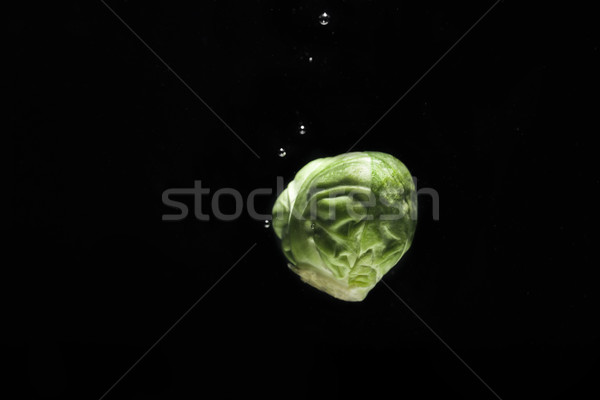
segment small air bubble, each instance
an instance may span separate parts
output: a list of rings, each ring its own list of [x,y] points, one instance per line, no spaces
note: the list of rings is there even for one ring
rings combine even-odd
[[[308,60],[310,62],[314,61],[313,60],[313,57],[309,57]]]
[[[328,24],[330,20],[330,15],[325,12],[323,12],[319,17],[319,23],[324,26]]]
[[[299,127],[299,131],[298,131],[300,135],[305,135],[306,133],[306,129],[305,125],[301,124]]]
[[[282,158],[286,156],[287,154],[284,148],[280,148],[279,151],[278,155]]]
[[[315,229],[315,225],[313,222],[311,225],[311,229],[314,230]]]
[[[264,220],[264,228],[270,228],[271,224],[271,221],[269,220]]]

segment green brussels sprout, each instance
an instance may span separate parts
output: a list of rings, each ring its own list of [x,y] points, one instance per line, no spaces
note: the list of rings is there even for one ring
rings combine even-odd
[[[347,153],[333,157],[317,159],[304,166],[278,198],[273,209],[273,228],[279,238],[290,269],[299,275],[303,281],[332,296],[345,301],[362,301],[379,280],[397,263],[411,245],[416,227],[417,204],[415,187],[410,173],[402,162],[388,154],[368,151]]]

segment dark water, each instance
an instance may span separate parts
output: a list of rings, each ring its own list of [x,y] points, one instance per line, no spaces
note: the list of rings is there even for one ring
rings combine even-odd
[[[210,288],[209,292],[105,398],[359,398],[496,398],[384,285],[378,285],[361,304],[339,302],[307,286],[288,270],[273,231],[245,211],[234,221],[217,220],[211,210],[212,195],[220,188],[236,188],[245,198],[254,188],[276,188],[277,175],[289,182],[297,170],[315,158],[343,153],[368,131],[354,149],[384,151],[404,161],[421,186],[439,193],[440,220],[433,220],[431,197],[420,198],[419,223],[413,246],[385,281],[501,398],[580,398],[599,389],[591,381],[597,364],[596,291],[593,225],[597,218],[595,151],[588,138],[598,131],[598,31],[590,12],[500,3],[425,76],[427,72],[491,6],[494,2],[280,2],[270,1],[166,3],[111,1],[107,3],[186,84],[182,82],[100,1],[7,12],[5,77],[10,168],[8,241],[5,261],[8,315],[6,346],[15,352],[14,381],[25,398],[99,398]],[[198,206],[189,195],[180,197],[191,213],[181,222],[161,220],[174,211],[161,202],[166,189],[192,188],[196,180],[211,191]],[[257,196],[256,210],[268,215],[276,197]],[[221,211],[235,213],[232,197],[222,197]],[[193,218],[194,206],[211,217],[208,222]],[[252,246],[250,252],[223,278],[223,274]],[[401,101],[373,126],[404,95]]]

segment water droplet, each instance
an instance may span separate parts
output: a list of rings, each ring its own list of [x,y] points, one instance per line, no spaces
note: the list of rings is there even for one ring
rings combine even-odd
[[[278,155],[282,158],[286,156],[287,154],[284,148],[280,148],[279,151]]]
[[[319,17],[319,23],[324,26],[328,24],[330,20],[330,15],[325,12],[323,12]]]
[[[299,127],[299,131],[298,131],[300,135],[302,135],[306,134],[306,126],[302,124]]]
[[[269,220],[264,220],[264,228],[270,228],[271,224],[271,221]]]

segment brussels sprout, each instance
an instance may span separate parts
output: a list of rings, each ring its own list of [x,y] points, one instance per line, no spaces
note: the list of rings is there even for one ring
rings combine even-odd
[[[316,159],[304,166],[278,198],[273,209],[273,227],[279,239],[290,269],[299,275],[303,281],[332,296],[345,301],[362,301],[379,280],[396,264],[411,245],[416,226],[416,194],[412,177],[405,165],[391,155],[378,152],[354,152],[327,158]]]

